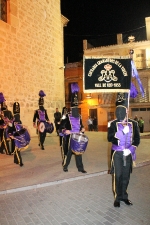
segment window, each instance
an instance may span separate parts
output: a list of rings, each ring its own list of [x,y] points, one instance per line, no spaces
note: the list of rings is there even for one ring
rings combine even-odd
[[[139,109],[137,108],[133,108],[130,110],[135,111],[139,111]]]
[[[146,108],[140,108],[140,111],[146,111]]]
[[[5,22],[7,22],[7,0],[0,0],[0,19],[4,21]]]
[[[139,57],[144,57],[144,54],[136,54],[137,59]]]

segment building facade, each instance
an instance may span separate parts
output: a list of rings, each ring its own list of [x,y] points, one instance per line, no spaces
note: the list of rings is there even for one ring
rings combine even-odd
[[[130,118],[134,118],[135,114],[139,117],[143,117],[145,122],[144,131],[150,131],[150,17],[145,19],[146,24],[146,28],[147,40],[143,41],[136,42],[136,36],[134,41],[133,37],[131,36],[128,43],[123,43],[122,34],[117,34],[117,44],[115,45],[105,46],[93,48],[92,47],[88,48],[87,40],[84,40],[83,43],[84,57],[96,57],[103,58],[112,57],[112,58],[116,56],[119,57],[129,56],[130,49],[134,49],[134,53],[132,56],[134,62],[139,74],[140,79],[144,87],[144,98],[140,93],[139,87],[136,79],[132,77],[132,81],[138,90],[139,93],[137,97],[133,99],[130,98],[129,109],[129,114]],[[115,108],[116,94],[112,93],[92,93],[85,94],[83,91],[83,64],[79,63],[66,64],[65,75],[65,85],[67,90],[71,82],[78,82],[80,87],[79,100],[79,106],[82,116],[83,122],[87,130],[87,121],[89,116],[93,117],[96,116],[98,120],[98,131],[107,131],[107,122],[115,118]],[[69,102],[66,97],[66,105]],[[66,90],[66,96],[68,96],[68,94]]]
[[[34,110],[38,108],[39,91],[42,90],[46,93],[45,100],[45,107],[52,122],[54,121],[53,115],[57,106],[60,110],[64,104],[64,72],[61,68],[64,64],[64,51],[63,30],[65,25],[66,27],[68,19],[61,15],[60,6],[60,0],[13,0],[2,0],[1,4],[0,33],[0,53],[1,57],[0,64],[0,90],[4,95],[8,108],[12,111],[12,106],[15,101],[20,102],[21,114],[21,119],[24,125],[26,125],[29,131],[32,136],[36,134],[35,129],[33,129],[32,122]]]

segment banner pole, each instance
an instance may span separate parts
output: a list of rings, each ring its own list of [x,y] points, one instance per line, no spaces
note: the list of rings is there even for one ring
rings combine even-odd
[[[128,121],[129,109],[129,105],[130,93],[130,89],[128,92],[128,102],[127,115],[127,123],[128,125]]]

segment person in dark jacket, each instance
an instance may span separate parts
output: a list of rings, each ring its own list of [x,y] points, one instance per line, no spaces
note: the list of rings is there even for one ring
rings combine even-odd
[[[138,122],[140,133],[143,133],[144,129],[144,121],[142,117],[140,117]]]
[[[56,112],[54,114],[54,119],[55,127],[58,137],[59,135],[59,129],[61,117],[61,113],[59,112],[58,108],[56,108]]]
[[[98,128],[97,119],[98,118],[94,117],[93,122],[93,129],[94,131],[98,131]]]
[[[136,158],[136,150],[140,142],[140,138],[138,124],[135,120],[128,119],[127,106],[126,104],[122,105],[117,105],[116,110],[116,119],[110,122],[108,128],[108,141],[112,143],[112,145],[111,150],[112,148],[111,166],[110,173],[113,174],[113,190],[115,199],[114,203],[114,207],[120,207],[120,201],[124,202],[127,205],[132,205],[132,202],[128,199],[128,195],[127,190],[130,178],[130,174],[132,171],[132,165]]]

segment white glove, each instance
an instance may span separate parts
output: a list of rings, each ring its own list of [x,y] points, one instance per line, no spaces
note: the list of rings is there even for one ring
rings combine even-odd
[[[123,151],[123,155],[125,156],[129,156],[127,155],[131,154],[131,151],[128,149],[124,149]]]
[[[62,120],[66,119],[66,115],[63,115],[62,118]]]
[[[11,126],[12,128],[13,124],[9,122],[8,124],[10,128]]]
[[[123,130],[123,133],[126,134],[129,132],[129,126],[125,126]]]
[[[110,127],[111,123],[112,122],[108,122],[108,129]]]
[[[133,167],[136,167],[136,164],[134,160],[133,163]]]

